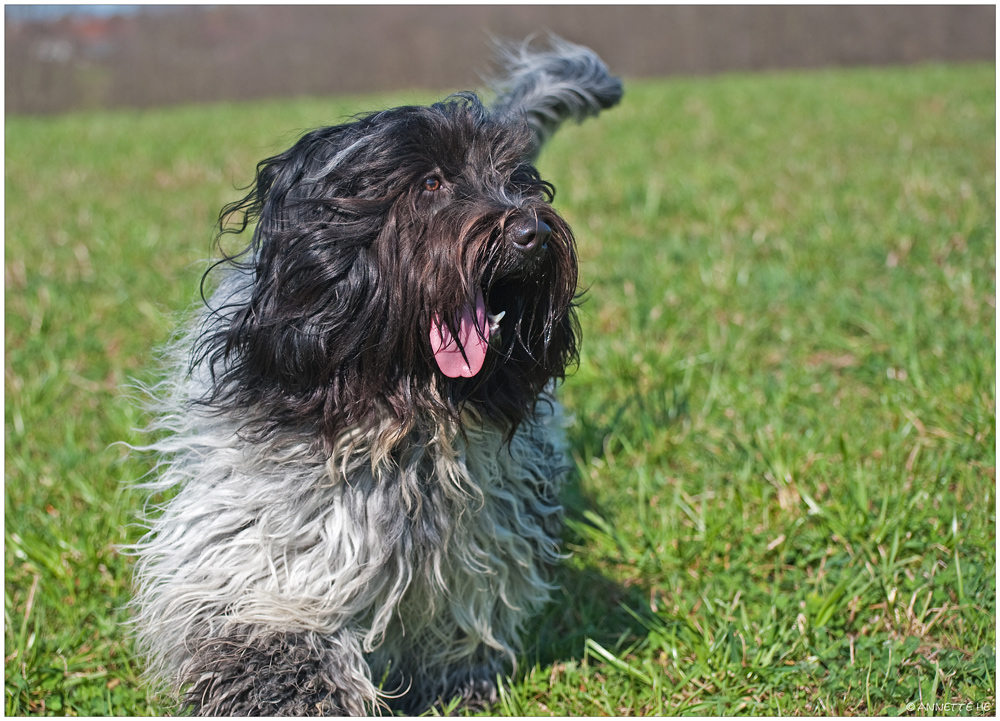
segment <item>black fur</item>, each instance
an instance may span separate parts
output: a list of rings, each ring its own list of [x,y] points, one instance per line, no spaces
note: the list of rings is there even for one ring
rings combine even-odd
[[[321,716],[363,714],[365,709],[342,692],[350,687],[350,681],[339,677],[339,666],[329,661],[324,663],[324,651],[336,653],[337,649],[329,649],[317,634],[280,632],[255,637],[250,628],[243,628],[223,638],[212,638],[201,642],[191,661],[191,675],[195,680],[185,693],[185,705],[206,716]]]
[[[252,295],[237,308],[216,308],[194,363],[207,357],[218,375],[206,404],[246,415],[249,430],[265,437],[279,428],[293,428],[331,440],[348,425],[371,430],[387,414],[403,433],[423,414],[457,414],[471,401],[486,419],[508,423],[513,433],[547,382],[560,378],[578,353],[573,301],[577,282],[575,242],[570,229],[549,205],[554,192],[530,163],[533,136],[524,118],[490,115],[475,95],[463,94],[429,107],[403,107],[368,115],[352,123],[314,130],[285,152],[261,162],[250,194],[224,209],[219,225],[233,231],[257,221],[250,247],[241,256],[226,258],[254,276]],[[502,345],[489,355],[485,371],[470,379],[445,379],[437,372],[427,340],[433,314],[451,320],[481,289],[492,312],[507,312],[500,324]],[[545,255],[529,268],[504,236],[507,225],[524,216],[545,221],[553,230]],[[440,179],[443,188],[431,194],[422,185],[429,176]]]

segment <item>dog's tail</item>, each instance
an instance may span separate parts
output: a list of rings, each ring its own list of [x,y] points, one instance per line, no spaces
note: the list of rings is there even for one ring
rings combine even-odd
[[[525,115],[534,135],[535,154],[564,121],[571,118],[579,122],[617,104],[622,97],[623,89],[621,80],[611,75],[605,63],[592,50],[549,35],[549,50],[536,51],[531,49],[528,40],[521,44],[500,46],[501,59],[507,76],[490,83],[497,96],[491,108],[494,115]]]

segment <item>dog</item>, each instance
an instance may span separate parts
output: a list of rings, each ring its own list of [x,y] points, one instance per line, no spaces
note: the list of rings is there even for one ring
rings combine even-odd
[[[254,230],[243,252],[222,255],[202,280],[205,305],[170,349],[167,378],[153,389],[156,466],[141,485],[150,496],[143,517],[147,532],[136,545],[134,615],[137,643],[153,680],[200,715],[369,715],[387,710],[413,713],[455,702],[481,709],[496,700],[498,678],[516,662],[526,621],[547,602],[560,553],[560,489],[568,467],[555,386],[578,356],[577,260],[573,233],[551,205],[554,191],[533,166],[541,146],[566,119],[580,121],[618,103],[623,87],[593,51],[554,37],[540,50],[527,43],[502,49],[504,74],[492,84],[492,104],[467,91],[432,105],[396,107],[309,132],[285,152],[261,161],[247,195],[222,210],[218,237]]]

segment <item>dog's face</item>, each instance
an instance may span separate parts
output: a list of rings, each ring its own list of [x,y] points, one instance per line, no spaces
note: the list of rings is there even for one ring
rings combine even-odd
[[[352,123],[312,131],[287,152],[261,162],[251,194],[223,211],[223,219],[241,215],[240,229],[257,220],[252,245],[236,262],[248,275],[251,291],[218,311],[200,350],[217,372],[212,403],[238,410],[262,432],[293,426],[331,441],[348,426],[409,428],[420,413],[457,417],[467,406],[513,430],[551,379],[560,377],[577,352],[573,306],[577,277],[575,247],[571,231],[550,205],[552,190],[532,166],[533,143],[524,119],[492,117],[474,95],[462,95],[431,107],[405,107],[369,115]]]

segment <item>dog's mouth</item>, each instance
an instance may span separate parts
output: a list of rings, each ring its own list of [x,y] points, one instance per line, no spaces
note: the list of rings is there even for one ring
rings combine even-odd
[[[458,309],[435,314],[431,319],[429,338],[434,360],[442,374],[449,378],[474,378],[484,369],[490,347],[503,355],[503,347],[516,340],[524,316],[526,301],[530,306],[530,296],[546,287],[544,279],[557,272],[557,260],[550,248],[549,239],[556,221],[545,222],[532,215],[528,221],[523,220],[494,228],[486,253],[476,261],[490,269],[482,278],[473,298]],[[507,337],[501,339],[501,322],[506,315],[508,320],[504,323]],[[525,286],[532,288],[525,298]]]
[[[430,341],[435,361],[443,374],[450,378],[472,378],[482,370],[491,341],[495,344],[499,341],[500,323],[506,311],[495,314],[489,313],[482,291],[478,291],[474,303],[466,306],[457,315],[450,326],[437,315],[432,318],[430,333]],[[452,333],[452,327],[457,330],[458,338]]]

